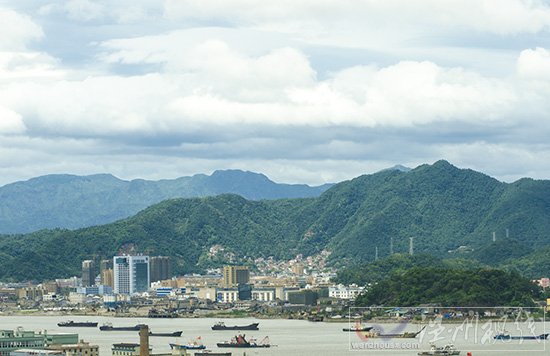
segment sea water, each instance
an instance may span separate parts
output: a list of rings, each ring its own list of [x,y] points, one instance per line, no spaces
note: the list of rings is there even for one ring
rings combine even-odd
[[[348,323],[311,322],[300,320],[270,319],[241,319],[187,318],[168,319],[124,318],[85,316],[0,316],[0,329],[14,329],[20,326],[28,330],[46,330],[52,333],[70,332],[79,334],[79,338],[99,346],[100,355],[111,355],[112,344],[122,342],[139,343],[138,332],[101,331],[97,328],[75,327],[58,327],[57,323],[64,320],[85,321],[97,321],[101,325],[108,322],[116,326],[131,326],[141,323],[148,324],[152,332],[162,332],[183,331],[182,337],[151,337],[149,341],[154,353],[170,353],[169,343],[185,343],[199,337],[208,349],[230,351],[234,356],[247,355],[283,355],[288,356],[311,355],[377,355],[394,356],[417,355],[420,350],[429,350],[431,342],[441,347],[448,343],[453,343],[463,356],[470,352],[474,356],[525,355],[532,354],[549,355],[550,351],[547,347],[548,341],[527,340],[519,341],[493,340],[495,331],[490,324],[484,323],[463,325],[457,324],[426,325],[425,330],[414,339],[393,339],[371,338],[361,333],[343,332],[342,328],[349,327]],[[212,331],[210,326],[219,321],[223,321],[228,325],[244,325],[254,322],[260,322],[259,331],[240,331],[248,339],[253,338],[259,341],[268,336],[272,347],[263,349],[217,349],[216,343],[230,340],[238,332],[232,331]],[[411,331],[417,331],[423,326],[418,324],[383,324],[378,326],[385,333]],[[520,326],[524,335],[550,332],[550,324],[541,322],[537,322]]]

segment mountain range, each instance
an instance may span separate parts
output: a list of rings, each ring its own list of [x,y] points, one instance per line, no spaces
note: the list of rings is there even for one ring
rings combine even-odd
[[[253,201],[231,194],[210,197],[166,200],[145,209],[133,216],[109,224],[75,230],[57,229],[17,235],[0,235],[0,280],[17,280],[40,279],[75,275],[79,273],[81,260],[93,258],[110,258],[125,246],[135,246],[139,251],[153,255],[170,255],[173,259],[175,273],[194,272],[229,262],[227,255],[242,263],[250,263],[254,258],[272,256],[276,259],[288,259],[300,254],[311,255],[327,249],[331,253],[329,262],[336,267],[356,265],[374,260],[376,248],[380,257],[395,253],[408,253],[411,237],[414,243],[414,253],[426,253],[447,258],[469,259],[484,264],[514,268],[529,276],[550,275],[543,251],[550,248],[550,181],[525,178],[512,183],[503,183],[482,173],[467,169],[460,169],[445,161],[439,161],[431,165],[423,165],[411,170],[387,170],[338,183],[317,197]],[[212,257],[212,247],[221,248],[225,253]]]
[[[48,175],[6,185],[0,188],[0,233],[23,233],[50,228],[68,228],[72,229],[109,223],[135,214],[146,207],[167,199],[212,196],[227,193],[237,194],[252,200],[306,197],[316,197],[329,188],[331,184],[313,187],[303,184],[279,184],[272,181],[262,174],[238,170],[219,170],[210,175],[199,174],[189,177],[183,177],[171,180],[150,181],[139,179],[128,181],[119,179],[109,174],[101,174],[85,176],[67,175]]]

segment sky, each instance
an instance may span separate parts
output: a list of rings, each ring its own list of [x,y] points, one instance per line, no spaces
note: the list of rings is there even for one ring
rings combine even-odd
[[[276,182],[318,184],[341,181],[400,164],[411,167],[444,159],[461,168],[472,168],[509,183],[523,177],[550,179],[550,0],[282,0],[269,2],[256,0],[66,0],[0,0],[0,185],[47,174],[66,173],[82,175],[109,172],[122,179],[167,179],[224,169],[240,169],[263,173]]]

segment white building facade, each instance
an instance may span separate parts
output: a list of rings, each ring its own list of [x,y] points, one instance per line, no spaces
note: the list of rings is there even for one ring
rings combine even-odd
[[[114,293],[131,295],[132,294],[145,292],[149,289],[150,281],[149,256],[114,256],[113,261],[114,287]]]

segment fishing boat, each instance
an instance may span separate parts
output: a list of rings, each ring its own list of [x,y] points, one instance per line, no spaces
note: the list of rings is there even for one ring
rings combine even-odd
[[[148,325],[142,324],[138,324],[134,326],[119,327],[115,327],[110,323],[106,323],[101,326],[98,328],[102,331],[138,331],[140,330],[142,326],[146,326]]]
[[[370,338],[414,338],[420,334],[425,328],[427,326],[423,326],[419,331],[415,332],[394,333],[386,334],[379,333],[381,332],[377,330],[372,330],[365,333],[365,337]]]
[[[176,350],[183,350],[181,349],[188,350],[201,350],[206,349],[206,347],[202,342],[201,338],[200,336],[193,340],[189,341],[187,344],[173,343],[168,344],[170,345],[171,349]]]
[[[502,333],[495,336],[494,335],[494,339],[499,340],[544,340],[548,339],[549,333],[542,334],[538,335],[523,335],[513,336],[508,333]]]
[[[98,323],[99,322],[88,322],[90,321],[84,322],[77,322],[70,320],[69,321],[61,322],[60,321],[57,325],[60,327],[97,327]]]
[[[183,331],[165,332],[159,332],[157,333],[149,331],[149,336],[158,337],[180,337],[183,332]]]
[[[345,332],[367,332],[373,329],[373,326],[361,325],[360,323],[356,323],[353,327],[347,328],[345,328],[341,329]]]
[[[449,356],[454,355],[460,355],[460,351],[456,349],[456,347],[452,344],[448,344],[442,347],[438,347],[433,344],[431,344],[431,346],[430,350],[426,351],[419,352],[418,355],[422,356],[437,355]]]
[[[218,348],[267,348],[271,347],[269,342],[269,338],[266,336],[262,341],[258,342],[254,339],[246,340],[244,335],[237,335],[229,341],[217,343]]]
[[[210,328],[213,330],[258,330],[260,329],[258,327],[259,323],[252,323],[248,325],[240,326],[228,326],[223,322],[219,322]]]

